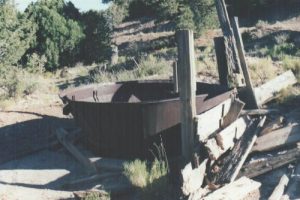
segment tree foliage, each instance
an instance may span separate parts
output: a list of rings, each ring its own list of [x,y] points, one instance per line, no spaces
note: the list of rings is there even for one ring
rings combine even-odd
[[[111,35],[112,27],[104,12],[90,11],[82,14],[81,21],[84,26],[84,33],[86,36],[81,45],[81,55],[82,61],[86,64],[91,64],[94,62],[98,63],[104,61],[108,59],[110,55],[111,43]]]
[[[0,63],[8,65],[16,65],[34,40],[35,36],[36,28],[34,24],[22,16],[18,14],[16,10],[12,5],[8,4],[3,4],[5,5],[0,6]]]
[[[76,49],[84,36],[83,31],[79,23],[71,19],[71,15],[69,13],[65,18],[64,13],[65,4],[63,0],[54,0],[50,1],[46,0],[40,0],[35,3],[33,3],[26,9],[25,13],[32,22],[36,23],[37,29],[37,36],[36,41],[31,47],[28,51],[29,53],[33,52],[37,52],[42,55],[46,55],[47,61],[46,68],[50,70],[54,69],[62,65],[68,65],[73,63],[75,59],[76,55]]]
[[[205,31],[208,27],[212,28],[217,26],[217,17],[215,8],[214,4],[214,0],[127,0],[123,1],[119,0],[102,0],[103,3],[113,2],[113,5],[117,5],[127,10],[128,16],[126,17],[132,18],[144,16],[152,16],[158,18],[158,20],[168,20],[176,22],[176,29],[184,29],[186,28],[193,29],[200,34],[204,29]]]

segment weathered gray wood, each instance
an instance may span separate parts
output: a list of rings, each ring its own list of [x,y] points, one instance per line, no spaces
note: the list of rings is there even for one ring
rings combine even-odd
[[[238,87],[239,86],[244,86],[244,79],[241,70],[240,62],[236,45],[236,43],[233,31],[230,22],[225,2],[224,0],[215,0],[216,6],[217,11],[222,31],[225,37],[225,42],[226,50],[227,61],[229,65],[229,69],[230,71],[229,76],[235,76],[235,81]]]
[[[228,114],[231,105],[232,99],[228,99],[223,102],[217,106],[201,114],[196,116],[197,124],[197,134],[199,137],[200,141],[204,141],[208,139],[208,137],[218,130],[222,127],[223,117],[224,117]]]
[[[184,195],[189,195],[195,192],[200,189],[203,183],[204,178],[206,169],[206,166],[208,159],[205,159],[200,165],[200,166],[194,169],[192,168],[192,164],[190,163],[184,167],[184,168],[181,172],[182,178],[183,180],[182,191]]]
[[[257,136],[261,131],[264,125],[266,118],[267,117],[263,117],[260,121],[258,125],[256,131],[255,129],[255,134],[250,141],[250,142],[246,150],[244,154],[243,153],[234,172],[231,178],[231,181],[234,181],[238,175],[239,172],[243,165],[246,160],[246,159],[251,151],[252,148],[257,138]]]
[[[224,37],[218,37],[214,38],[214,43],[218,67],[219,79],[220,84],[228,88],[230,87],[230,81],[228,80],[229,76],[229,65],[227,61],[225,44],[225,40]]]
[[[297,83],[297,80],[295,76],[291,70],[290,70],[286,72],[266,83],[257,88],[254,89],[255,94],[258,105],[261,105],[267,102],[275,97],[278,92],[280,92],[280,90],[287,88],[287,87],[296,83]]]
[[[248,115],[252,116],[255,115],[266,115],[270,114],[279,113],[279,110],[275,109],[253,109],[249,110],[242,110],[240,114],[241,116]]]
[[[229,184],[228,184],[221,188],[215,191],[203,198],[203,200],[233,200],[231,199],[238,200],[243,200],[247,198],[247,196],[250,200],[250,197],[254,194],[252,193],[257,193],[261,185],[261,183],[257,182],[245,177],[243,177],[239,179]]]
[[[238,177],[242,177],[245,176],[251,178],[261,175],[275,169],[286,165],[299,159],[300,157],[300,151],[299,147],[295,148],[287,151],[283,153],[279,152],[276,154],[270,157],[262,158],[255,160],[252,161],[243,166],[238,176]]]
[[[193,31],[189,30],[181,30],[176,33],[177,38],[178,50],[178,76],[181,105],[181,141],[182,153],[183,157],[187,160],[191,160],[194,143],[194,139],[195,131],[194,127],[196,112],[196,82],[195,63],[194,46],[194,42]]]
[[[97,169],[96,168],[89,159],[82,154],[67,138],[68,133],[63,129],[62,128],[58,128],[56,131],[56,135],[58,140],[73,156],[81,163],[85,166],[90,173],[97,173]]]
[[[239,119],[235,121],[230,125],[226,128],[218,133],[215,137],[216,138],[209,139],[205,145],[206,148],[208,152],[210,159],[215,160],[216,160],[223,154],[228,150],[234,147],[235,141],[236,141],[241,138],[241,137],[244,133],[247,127],[250,122],[251,121],[246,118],[239,118]]]
[[[250,74],[248,70],[248,66],[246,62],[245,56],[244,47],[241,35],[239,28],[238,19],[236,16],[232,21],[232,26],[236,41],[238,53],[240,61],[243,74],[245,79],[246,89],[246,93],[247,95],[245,99],[244,100],[246,103],[248,108],[253,109],[258,109],[258,105],[256,100],[253,88],[251,79]]]
[[[273,131],[266,135],[260,136],[253,147],[252,152],[260,151],[268,151],[285,146],[290,146],[288,145],[294,144],[300,141],[300,125],[293,125],[295,126],[290,126]]]
[[[289,197],[286,199],[299,199],[299,194],[300,194],[299,190],[300,186],[300,164],[299,161],[295,169],[295,170],[292,175],[291,178],[290,182],[287,188],[287,190],[284,196],[285,196]]]
[[[278,184],[275,188],[271,195],[268,199],[269,200],[280,200],[283,195],[285,189],[288,184],[289,180],[289,178],[284,174],[281,178]]]
[[[178,93],[179,92],[178,83],[178,74],[177,61],[174,61],[173,66],[173,89],[174,93]]]
[[[259,120],[257,119],[251,122],[248,127],[246,131],[240,139],[236,142],[234,147],[230,153],[225,157],[220,160],[220,159],[216,162],[212,168],[213,169],[218,169],[211,172],[210,177],[211,181],[216,184],[222,184],[234,181],[236,178],[249,153],[250,153],[252,147],[257,137],[257,135],[260,132],[265,120],[265,116],[263,119]]]
[[[246,104],[238,99],[234,99],[234,101],[232,101],[232,103],[228,112],[224,117],[221,125],[223,129],[225,127],[226,127],[236,120],[239,116],[242,110],[245,105]]]

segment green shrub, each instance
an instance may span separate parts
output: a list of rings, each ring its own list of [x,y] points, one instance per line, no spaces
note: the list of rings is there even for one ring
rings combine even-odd
[[[23,70],[13,66],[7,67],[0,66],[0,87],[3,91],[0,95],[0,99],[18,98],[19,97],[31,94],[37,89],[38,85],[36,80],[37,79],[33,77],[33,75]]]
[[[44,55],[40,56],[38,54],[34,53],[32,55],[28,56],[27,57],[26,70],[31,73],[40,74],[44,72],[45,70],[45,68],[44,68],[47,61],[46,57]]]
[[[283,60],[283,64],[284,68],[288,70],[292,70],[296,77],[297,77],[299,83],[300,81],[300,59],[298,58],[294,58],[286,56]]]
[[[134,62],[127,62],[118,64],[114,66],[108,66],[108,69],[99,69],[94,71],[90,75],[90,81],[99,83],[104,82],[126,81],[130,80],[147,79],[153,76],[164,77],[171,74],[171,65],[165,59],[161,58],[154,57],[153,55],[150,55],[141,59],[137,66]],[[123,64],[129,64],[133,66],[126,66]]]

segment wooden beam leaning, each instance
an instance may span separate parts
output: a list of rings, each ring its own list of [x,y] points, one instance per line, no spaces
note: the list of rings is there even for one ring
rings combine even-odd
[[[83,164],[90,173],[97,173],[97,169],[96,168],[91,161],[80,152],[67,138],[68,133],[67,133],[64,129],[60,128],[56,130],[56,135],[59,142],[75,157],[79,162]]]
[[[242,70],[245,79],[246,89],[246,96],[244,100],[246,103],[248,108],[253,109],[258,109],[258,105],[256,100],[255,95],[253,88],[251,79],[250,74],[248,70],[248,68],[245,57],[244,47],[241,35],[239,28],[238,18],[237,17],[233,17],[235,18],[232,21],[232,25],[235,38],[238,52],[239,57]]]
[[[193,31],[189,30],[179,30],[176,34],[178,49],[178,82],[180,94],[181,106],[181,136],[182,150],[182,154],[186,161],[191,160],[194,144],[195,127],[196,105],[196,88],[195,65],[194,46],[194,42]]]
[[[231,27],[230,21],[228,15],[227,9],[224,0],[215,0],[217,12],[221,27],[225,40],[225,46],[228,45],[226,49],[227,61],[229,64],[230,76],[234,76],[235,80],[235,83],[240,87],[245,85],[244,83],[244,79],[242,73],[240,61],[237,50],[236,43],[233,31]]]

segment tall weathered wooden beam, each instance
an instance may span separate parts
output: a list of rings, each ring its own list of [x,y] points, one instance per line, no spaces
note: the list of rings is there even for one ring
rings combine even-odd
[[[227,49],[226,47],[226,52],[227,60],[230,65],[229,67],[231,76],[234,76],[235,80],[235,84],[240,87],[245,85],[243,76],[241,70],[242,72],[241,67],[235,40],[234,33],[231,26],[226,6],[224,0],[215,0],[216,6],[217,11],[222,31],[225,39],[225,43],[227,43],[228,47]]]
[[[218,68],[219,78],[219,80],[220,84],[228,88],[230,88],[230,84],[228,79],[229,77],[229,65],[227,61],[226,52],[225,41],[224,37],[216,37],[215,39],[214,37],[214,42],[216,55]]]
[[[237,48],[241,66],[243,74],[245,79],[246,89],[246,94],[247,94],[244,100],[246,103],[247,108],[252,109],[256,109],[259,107],[258,106],[255,95],[250,75],[246,61],[245,56],[244,46],[239,28],[238,18],[237,17],[233,17],[235,18],[232,21],[232,26],[234,34],[236,41]]]
[[[191,160],[194,145],[195,125],[194,127],[196,112],[196,104],[195,100],[196,94],[196,88],[195,65],[194,46],[194,42],[193,31],[189,30],[181,30],[176,33],[178,49],[178,81],[180,94],[181,106],[181,143],[182,153],[183,157],[187,160]]]

